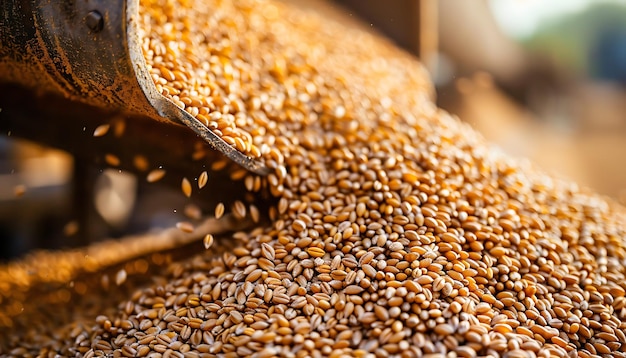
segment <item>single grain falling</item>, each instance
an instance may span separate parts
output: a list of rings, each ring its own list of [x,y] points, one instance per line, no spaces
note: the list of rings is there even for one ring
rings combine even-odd
[[[120,164],[121,163],[119,157],[115,156],[117,155],[112,154],[108,153],[110,154],[105,154],[105,156],[104,158],[106,163],[110,166],[114,167],[118,167]]]
[[[147,176],[146,178],[147,182],[152,183],[156,182],[160,180],[165,176],[166,172],[165,170],[161,169],[155,169],[151,171],[150,171]]]
[[[223,170],[228,165],[228,161],[226,160],[217,160],[211,163],[211,170],[215,172],[217,172]]]
[[[221,202],[216,205],[214,215],[216,219],[220,219],[223,215],[225,211],[225,205]]]
[[[214,239],[214,238],[212,234],[207,234],[203,239],[203,243],[206,250],[207,250],[213,245]]]
[[[200,175],[198,179],[198,188],[201,189],[207,184],[208,180],[208,173],[205,171],[203,171]]]
[[[184,208],[184,215],[193,220],[200,220],[202,217],[202,210],[197,205],[193,204],[187,204]]]
[[[247,175],[244,180],[244,184],[247,190],[251,192],[254,191],[254,176],[250,175]]]
[[[182,179],[181,184],[181,189],[184,195],[189,198],[191,196],[192,192],[192,187],[190,182],[186,177]]]
[[[188,222],[184,221],[186,222],[180,222],[176,223],[176,227],[181,231],[187,233],[191,233],[194,231],[194,227],[192,223]]]
[[[235,217],[239,219],[243,219],[245,218],[247,213],[246,206],[244,203],[239,200],[236,200],[233,204],[232,210]]]
[[[149,163],[147,158],[145,156],[141,155],[138,154],[133,157],[133,164],[136,169],[143,172],[147,171],[149,167]]]
[[[127,272],[124,270],[126,269],[122,269],[118,271],[115,276],[115,282],[117,286],[119,286],[123,284],[126,281],[127,277]]]
[[[201,149],[196,149],[192,154],[192,160],[194,161],[198,161],[206,157],[207,153],[205,149],[203,148],[199,148]]]
[[[114,136],[118,138],[122,136],[125,132],[126,128],[126,121],[122,118],[116,118],[116,119],[112,121]]]
[[[260,219],[260,213],[258,208],[253,204],[252,203],[249,207],[249,210],[250,216],[254,223],[259,223]]]
[[[101,137],[107,134],[109,130],[110,126],[109,124],[102,124],[95,128],[93,135],[95,137]]]

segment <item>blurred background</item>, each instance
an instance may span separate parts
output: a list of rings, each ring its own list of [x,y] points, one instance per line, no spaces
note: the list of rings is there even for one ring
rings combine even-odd
[[[571,179],[624,203],[626,199],[626,9],[626,1],[556,0],[550,2],[531,0],[500,0],[460,2],[444,0],[440,2],[438,31],[440,42],[432,70],[438,88],[439,104],[479,130],[491,141],[515,156],[527,157],[551,173]]]
[[[334,0],[334,6],[368,23],[372,29],[389,37],[400,46],[418,56],[430,72],[437,89],[438,104],[479,130],[490,141],[514,156],[528,158],[550,173],[575,181],[626,204],[626,1],[596,0],[417,0],[395,0],[387,3],[374,0]],[[119,236],[161,226],[169,226],[183,218],[186,203],[179,191],[179,180],[172,185],[147,185],[144,180],[121,170],[105,170],[102,161],[95,162],[16,136],[6,122],[9,111],[0,111],[0,262],[23,254],[34,248],[52,248],[85,245],[84,237],[99,238]],[[157,192],[166,206],[153,202]],[[94,128],[82,128],[90,137]],[[0,87],[3,92],[12,91],[9,87]]]
[[[371,0],[338,0],[404,48],[418,55],[430,72],[436,86],[438,105],[470,123],[490,141],[516,157],[528,158],[553,175],[570,179],[621,202],[626,202],[626,34],[626,0],[479,0],[463,1],[447,0],[393,1],[391,6]]]

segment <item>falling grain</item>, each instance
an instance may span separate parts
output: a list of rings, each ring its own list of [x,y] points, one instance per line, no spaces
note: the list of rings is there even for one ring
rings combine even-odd
[[[246,216],[247,211],[246,208],[245,203],[244,205],[242,201],[236,200],[233,204],[232,210],[235,217],[239,219],[244,219]]]
[[[195,229],[193,225],[189,222],[179,222],[177,223],[176,224],[176,228],[183,232],[188,233],[192,233]]]
[[[215,208],[215,212],[214,215],[216,219],[220,219],[223,215],[225,211],[225,207],[223,203],[222,204],[221,202],[217,204]]]
[[[214,240],[214,238],[212,234],[207,234],[203,239],[204,248],[208,250],[213,244]]]
[[[251,218],[254,223],[259,223],[260,219],[260,214],[259,210],[255,205],[251,204],[249,207],[249,211],[250,215]]]
[[[202,210],[197,205],[193,204],[187,204],[184,208],[184,215],[193,220],[200,220],[202,217]]]
[[[95,137],[101,137],[107,134],[109,130],[110,126],[109,124],[102,124],[95,128],[93,135]]]
[[[136,169],[143,172],[147,171],[149,167],[149,163],[147,158],[145,156],[141,155],[135,155],[133,158],[133,164]]]
[[[147,176],[146,178],[147,182],[152,183],[156,182],[160,180],[165,176],[166,172],[165,170],[161,169],[155,169],[151,171],[150,171]]]
[[[198,179],[198,188],[201,189],[207,184],[208,180],[208,173],[205,171],[203,171],[200,175]]]
[[[181,189],[184,195],[189,198],[191,196],[192,192],[192,187],[190,182],[186,177],[182,179],[181,184]]]
[[[126,281],[127,277],[127,273],[125,269],[121,269],[116,273],[115,280],[116,285],[120,286],[121,285]]]
[[[117,155],[109,154],[105,154],[105,156],[104,158],[106,163],[110,166],[114,167],[118,167],[120,164],[121,163],[119,157],[115,156]]]
[[[122,118],[118,117],[111,123],[113,124],[114,136],[118,138],[122,136],[125,132],[126,128],[126,121]]]

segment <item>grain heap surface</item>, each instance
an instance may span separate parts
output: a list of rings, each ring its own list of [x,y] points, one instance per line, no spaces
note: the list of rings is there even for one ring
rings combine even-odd
[[[110,297],[86,283],[79,293],[73,318],[55,314],[42,302],[34,309],[26,298],[19,307],[1,308],[3,332],[13,332],[0,338],[1,353],[82,356],[224,357],[387,356],[416,357],[567,357],[626,356],[626,217],[624,209],[570,183],[556,180],[491,149],[473,130],[435,107],[429,96],[430,86],[419,65],[381,40],[305,10],[294,9],[282,3],[259,1],[221,2],[217,1],[142,1],[140,24],[145,41],[145,56],[160,90],[240,150],[263,159],[274,172],[266,178],[242,177],[248,190],[269,193],[269,209],[261,214],[269,220],[250,230],[210,238],[206,252],[147,266],[139,273],[150,276],[150,282],[133,282],[133,273],[124,274],[124,290],[112,288]],[[23,280],[9,272],[26,272],[33,262],[14,263],[0,269],[8,292]],[[241,218],[251,213],[239,204],[232,214]],[[46,312],[48,321],[42,322],[39,312]]]

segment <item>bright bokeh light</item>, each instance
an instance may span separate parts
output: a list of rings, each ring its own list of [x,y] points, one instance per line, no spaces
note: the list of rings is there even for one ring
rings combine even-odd
[[[490,6],[497,21],[506,33],[518,39],[525,39],[531,37],[537,30],[541,24],[562,16],[582,11],[590,5],[600,3],[601,1],[594,0],[489,0]],[[626,2],[625,0],[603,0],[607,2]]]

